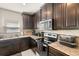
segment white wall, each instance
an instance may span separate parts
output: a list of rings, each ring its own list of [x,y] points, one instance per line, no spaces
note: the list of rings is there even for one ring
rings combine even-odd
[[[22,33],[23,29],[23,27],[22,29],[23,25],[22,22],[23,24],[22,19],[22,15],[19,13],[8,10],[4,9],[0,9],[0,33],[5,33],[5,28],[4,28],[7,22],[15,22],[19,24],[20,26],[20,32],[22,35],[23,31]]]
[[[2,10],[0,8],[0,33],[3,33],[3,25],[2,14]]]

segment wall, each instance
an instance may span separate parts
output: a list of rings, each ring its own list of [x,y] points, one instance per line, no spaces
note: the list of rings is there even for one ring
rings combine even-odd
[[[5,26],[7,22],[15,22],[19,24],[20,26],[20,34],[23,34],[23,27],[22,29],[23,25],[22,22],[23,24],[22,17],[21,13],[19,13],[12,11],[0,8],[0,33],[5,33]],[[2,30],[1,31],[1,29],[2,29]]]
[[[3,32],[2,23],[2,13],[0,9],[0,33]]]

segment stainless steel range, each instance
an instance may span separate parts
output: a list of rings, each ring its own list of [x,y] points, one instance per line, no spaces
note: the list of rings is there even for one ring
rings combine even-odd
[[[43,48],[43,52],[47,54],[45,55],[49,55],[48,43],[49,44],[50,44],[56,41],[57,41],[57,39],[58,35],[56,33],[46,32],[45,31],[44,35]]]
[[[48,48],[48,44],[52,43],[56,41],[57,41],[57,34],[55,33],[48,32],[44,32],[44,36],[43,39],[38,39],[37,42],[37,51],[39,55],[44,56],[48,56],[48,50],[49,52]]]
[[[45,40],[44,38],[44,43],[50,44],[51,43],[57,41],[57,37],[58,35],[56,33],[46,32],[44,34]]]

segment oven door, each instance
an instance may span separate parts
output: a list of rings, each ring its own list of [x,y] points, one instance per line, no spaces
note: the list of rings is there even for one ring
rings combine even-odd
[[[45,43],[41,41],[43,40],[37,40],[37,44],[36,51],[40,56],[47,56],[47,45],[43,44]]]

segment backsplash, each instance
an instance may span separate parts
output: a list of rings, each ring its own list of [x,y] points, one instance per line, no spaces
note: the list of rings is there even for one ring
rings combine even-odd
[[[60,34],[70,35],[75,36],[79,36],[79,30],[57,30],[55,31],[56,30],[52,31],[52,32]]]
[[[57,34],[65,34],[65,35],[79,36],[79,30],[51,30],[51,31],[48,30],[40,30],[40,31],[43,31],[43,32],[53,32],[53,33],[57,33]],[[38,30],[39,31],[39,30]]]
[[[32,29],[24,29],[23,31],[23,35],[32,35]]]

